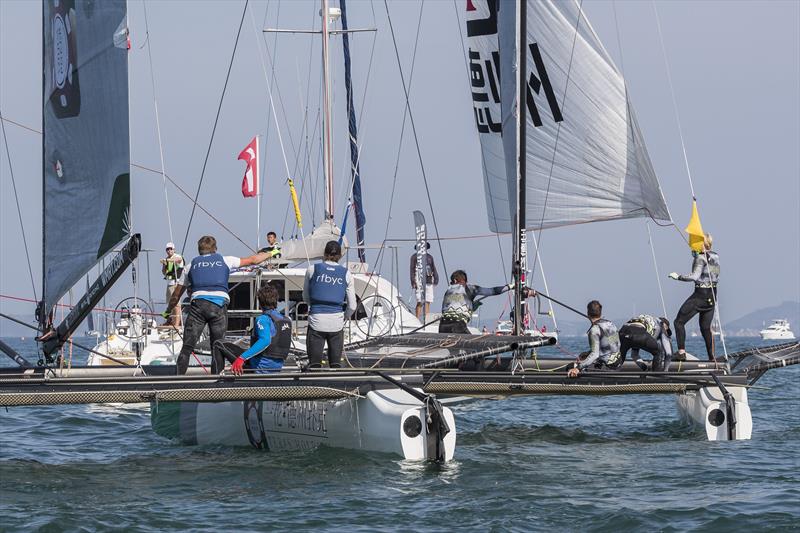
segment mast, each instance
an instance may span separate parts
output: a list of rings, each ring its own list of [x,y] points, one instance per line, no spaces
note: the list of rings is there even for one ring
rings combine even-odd
[[[517,105],[516,109],[517,131],[516,156],[517,175],[515,195],[516,202],[515,221],[515,230],[513,234],[513,249],[514,317],[512,331],[512,335],[519,335],[524,333],[524,318],[525,311],[524,300],[522,292],[525,281],[525,273],[527,266],[526,215],[526,119],[524,103],[526,99],[527,47],[527,0],[522,0],[517,2],[516,8],[517,12],[517,50],[518,54],[517,73]]]
[[[325,219],[332,221],[334,216],[334,201],[333,182],[331,106],[330,95],[331,91],[329,67],[329,0],[321,0],[322,30],[323,96],[323,153],[325,180]]]

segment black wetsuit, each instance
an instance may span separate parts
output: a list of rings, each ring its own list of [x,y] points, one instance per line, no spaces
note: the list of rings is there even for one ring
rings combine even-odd
[[[643,349],[652,355],[653,359],[652,366],[652,371],[668,371],[672,355],[672,348],[668,330],[664,326],[658,318],[648,315],[640,315],[628,321],[619,331],[621,360],[624,363],[628,351],[633,349],[633,361],[645,371],[648,366],[639,358],[639,350]]]
[[[717,283],[720,271],[719,258],[715,252],[710,251],[706,253],[697,253],[694,259],[692,273],[686,276],[682,275],[677,279],[695,283],[695,290],[683,304],[679,310],[674,322],[678,349],[685,350],[685,324],[698,313],[701,333],[704,339],[709,360],[714,361],[714,345],[711,327],[713,321],[717,296]]]

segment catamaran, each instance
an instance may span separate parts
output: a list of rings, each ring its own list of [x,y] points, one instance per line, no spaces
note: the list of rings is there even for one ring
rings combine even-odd
[[[178,377],[171,365],[142,364],[62,369],[56,354],[139,252],[142,238],[130,232],[126,3],[121,0],[102,2],[44,0],[44,297],[39,307],[41,364],[33,365],[7,346],[0,346],[21,368],[0,371],[0,406],[90,403],[150,403],[152,426],[157,433],[189,443],[218,443],[274,450],[327,446],[394,453],[408,459],[444,461],[454,458],[457,433],[455,404],[467,401],[525,395],[675,394],[679,413],[702,427],[709,440],[750,439],[753,427],[747,390],[769,369],[800,363],[800,343],[790,343],[727,354],[727,360],[682,362],[665,372],[644,372],[628,361],[615,371],[588,371],[572,379],[564,372],[574,358],[542,359],[535,349],[556,339],[525,337],[528,232],[568,224],[643,217],[671,221],[623,79],[578,4],[572,2],[472,0],[466,3],[466,34],[474,114],[483,155],[483,172],[491,231],[513,235],[514,318],[511,335],[449,335],[406,329],[420,322],[404,313],[381,322],[360,341],[351,337],[344,353],[348,368],[303,372],[302,349],[296,349],[283,371],[271,374],[211,375],[198,368]],[[239,331],[252,321],[254,288],[267,279],[283,282],[284,306],[302,324],[303,308],[296,294],[298,273],[279,270],[234,274],[232,299],[244,302],[234,308],[232,328]],[[53,307],[69,288],[119,244],[102,273],[59,326],[51,325]],[[323,62],[327,61],[327,38],[339,13],[322,0]],[[89,212],[62,211],[54,198],[107,207]],[[128,313],[129,326],[143,333],[151,322],[140,313]],[[383,307],[381,291],[373,291],[374,305]],[[363,287],[369,286],[377,278],[364,274]],[[330,167],[330,153],[326,148],[325,167]]]

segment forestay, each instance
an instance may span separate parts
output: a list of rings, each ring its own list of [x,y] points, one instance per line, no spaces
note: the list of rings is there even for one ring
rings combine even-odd
[[[86,1],[82,0],[43,0],[43,117],[44,141],[43,155],[44,179],[43,210],[44,311],[46,315],[60,297],[104,255],[129,234],[130,172],[127,57],[128,37],[125,0]]]
[[[576,2],[528,1],[527,29],[527,98],[523,108],[527,118],[527,211],[526,228],[537,229],[605,220],[647,216],[660,220],[671,220],[627,92],[625,82]],[[467,0],[467,37],[474,113],[479,133],[484,164],[484,179],[490,230],[500,232],[512,232],[516,172],[516,84],[515,5],[508,0]]]

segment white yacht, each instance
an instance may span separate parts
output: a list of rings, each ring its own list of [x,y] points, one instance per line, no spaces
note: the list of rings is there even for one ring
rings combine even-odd
[[[228,339],[247,339],[254,319],[261,313],[256,302],[256,292],[261,285],[268,282],[277,286],[280,296],[279,309],[292,319],[294,330],[293,348],[304,351],[309,306],[301,299],[306,267],[264,269],[242,269],[231,273],[229,280],[229,291],[231,299],[228,310]],[[133,365],[174,364],[182,346],[181,331],[171,327],[157,326],[153,312],[142,304],[123,308],[113,320],[114,327],[107,338],[100,340],[95,348],[96,354],[91,354],[87,364],[91,366],[125,364]],[[404,302],[396,286],[388,280],[376,274],[367,272],[361,263],[351,263],[347,265],[353,275],[358,306],[358,310],[344,328],[346,344],[386,335],[407,333],[416,330],[422,330],[422,324]],[[203,334],[190,365],[207,367],[211,363],[208,342]],[[437,331],[435,323],[424,330]],[[100,353],[110,356],[115,359],[104,358]]]
[[[794,340],[796,335],[791,331],[789,322],[785,319],[775,319],[770,326],[760,331],[760,335],[763,340]]]
[[[558,340],[558,333],[555,331],[540,330],[535,328],[528,328],[524,330],[523,335],[532,337],[536,339],[541,339],[552,338]],[[495,330],[495,334],[500,335],[512,335],[513,322],[509,320],[498,321]]]

